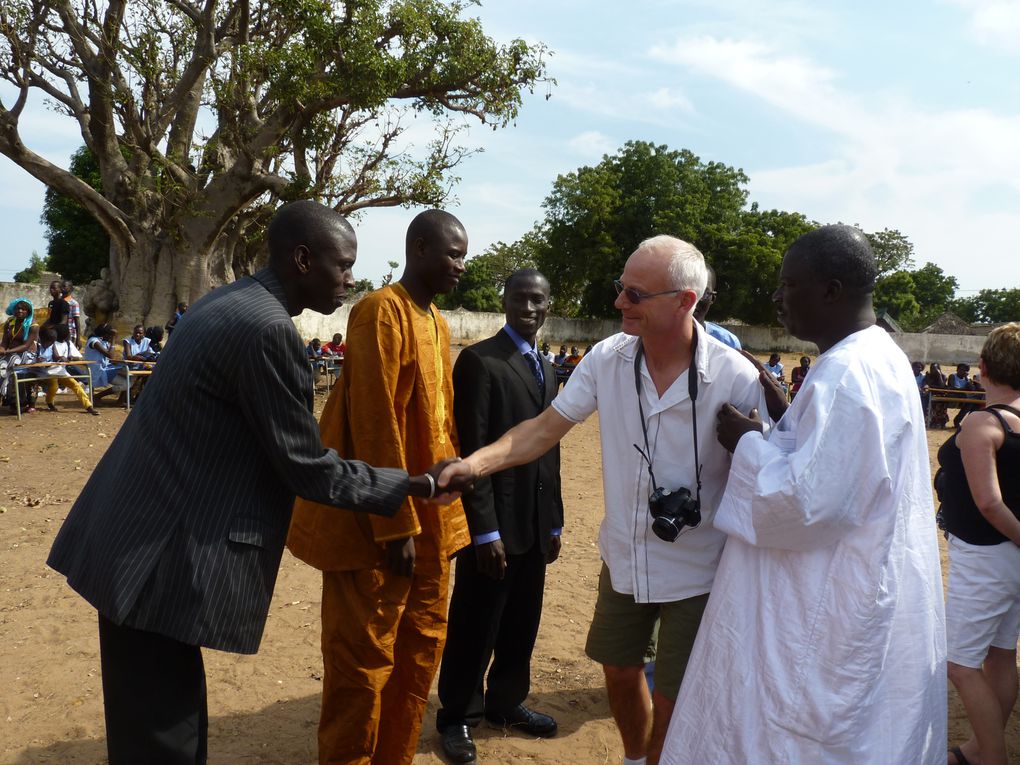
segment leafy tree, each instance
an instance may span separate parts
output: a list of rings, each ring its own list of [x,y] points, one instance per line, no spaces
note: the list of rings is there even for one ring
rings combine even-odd
[[[463,17],[469,0],[107,0],[0,0],[0,76],[13,86],[13,96],[0,102],[0,152],[55,191],[78,202],[102,225],[111,239],[110,280],[123,316],[131,322],[169,315],[176,301],[192,302],[213,286],[250,270],[261,251],[261,231],[280,201],[317,197],[346,215],[371,206],[441,205],[450,194],[451,171],[468,153],[454,143],[464,114],[494,127],[506,126],[517,115],[523,90],[544,79],[544,47],[516,40],[501,46],[486,36],[478,19]],[[32,91],[40,93],[77,128],[99,166],[100,191],[27,147],[19,122]],[[434,140],[413,153],[400,150],[400,136],[415,118],[434,122]]]
[[[639,141],[630,141],[614,156],[606,156],[596,167],[584,167],[558,178],[543,205],[547,215],[540,229],[544,241],[538,252],[538,266],[549,278],[560,311],[585,316],[612,316],[615,294],[611,282],[620,276],[627,256],[643,239],[661,233],[670,233],[695,244],[710,258],[731,240],[733,232],[738,229],[747,194],[743,187],[748,181],[743,172],[717,162],[704,163],[691,152]]]
[[[110,264],[110,238],[104,229],[81,204],[50,187],[46,190],[41,220],[46,228],[48,263],[51,269],[78,284],[84,284],[99,277],[101,270]],[[98,166],[93,153],[84,145],[71,156],[70,171],[101,193],[101,180]]]
[[[873,299],[876,310],[886,310],[895,320],[910,324],[916,318],[920,311],[920,307],[915,297],[916,285],[910,272],[901,270],[881,278],[878,282],[875,289]]]
[[[953,302],[952,310],[969,322],[996,323],[1015,321],[1020,321],[1020,287],[1010,289],[988,289],[982,290],[976,295]]]
[[[783,252],[795,238],[812,227],[802,215],[777,211],[762,212],[754,205],[746,209],[748,179],[742,171],[717,162],[704,162],[690,152],[633,140],[594,167],[584,167],[558,178],[544,204],[545,218],[531,235],[536,264],[550,280],[557,313],[599,317],[615,315],[612,281],[620,276],[627,257],[644,238],[665,232],[696,244],[716,270],[720,292],[716,316],[774,322],[775,311],[770,298]]]
[[[364,278],[356,280],[356,281],[352,291],[356,293],[365,293],[373,291],[375,289],[373,281],[371,279]]]
[[[957,278],[945,274],[939,266],[929,262],[920,268],[910,272],[914,283],[914,296],[919,306],[919,312],[915,326],[909,327],[911,329],[920,329],[930,324],[940,315],[951,308],[958,285]]]
[[[898,271],[904,271],[910,269],[913,265],[913,255],[914,247],[907,237],[897,230],[884,228],[881,232],[865,233],[875,255],[878,271],[880,277]]]
[[[29,265],[24,269],[14,274],[13,278],[16,283],[29,284],[33,284],[38,283],[41,274],[48,270],[49,267],[47,261],[34,250],[30,257]]]
[[[446,295],[437,296],[436,303],[442,308],[462,307],[474,311],[503,312],[501,296],[506,279],[516,270],[535,266],[536,235],[532,232],[513,244],[498,242],[492,245],[484,252],[466,261],[464,273],[456,290]]]

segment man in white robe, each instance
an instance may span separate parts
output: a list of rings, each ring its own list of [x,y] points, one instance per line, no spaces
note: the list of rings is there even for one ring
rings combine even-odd
[[[665,765],[692,763],[848,763],[924,765],[947,762],[946,656],[942,587],[924,422],[908,359],[875,323],[870,297],[876,273],[873,255],[863,235],[849,226],[826,226],[799,238],[785,255],[776,296],[780,318],[794,336],[815,342],[822,352],[789,410],[773,377],[761,374],[774,426],[766,439],[755,413],[749,418],[724,405],[719,416],[718,439],[735,453],[726,490],[714,524],[729,536],[670,726],[661,762]]]

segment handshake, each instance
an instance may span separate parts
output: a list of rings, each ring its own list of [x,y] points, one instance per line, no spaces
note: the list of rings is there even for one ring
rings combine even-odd
[[[438,462],[421,475],[410,477],[409,495],[426,499],[439,504],[447,504],[460,497],[463,492],[470,491],[477,476],[468,462],[457,457]]]

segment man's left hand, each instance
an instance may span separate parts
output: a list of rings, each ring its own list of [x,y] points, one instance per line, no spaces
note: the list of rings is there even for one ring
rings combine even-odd
[[[560,535],[550,535],[549,544],[549,548],[546,554],[545,562],[550,565],[558,559],[561,549],[561,539]]]
[[[763,424],[756,408],[752,410],[747,418],[728,402],[720,408],[717,418],[717,437],[720,443],[728,452],[732,453],[741,437],[746,433],[752,431],[763,432]]]

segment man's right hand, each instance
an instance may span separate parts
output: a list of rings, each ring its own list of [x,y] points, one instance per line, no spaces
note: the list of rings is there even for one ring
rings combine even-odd
[[[413,574],[416,552],[413,537],[407,537],[402,539],[392,540],[386,543],[386,551],[387,565],[392,574],[410,578]]]
[[[446,492],[463,492],[471,489],[477,476],[467,460],[459,460],[446,463],[438,477],[437,482],[438,490]]]
[[[775,376],[765,368],[763,364],[752,354],[745,350],[741,350],[741,354],[755,365],[759,372],[759,381],[763,389],[769,416],[773,422],[778,422],[790,405],[786,393]]]
[[[500,580],[504,578],[507,566],[506,561],[505,548],[500,538],[491,542],[476,546],[475,551],[477,566],[479,572],[493,579]]]

